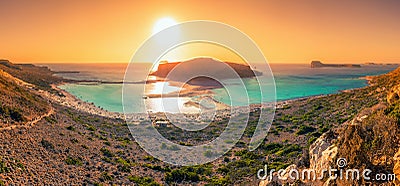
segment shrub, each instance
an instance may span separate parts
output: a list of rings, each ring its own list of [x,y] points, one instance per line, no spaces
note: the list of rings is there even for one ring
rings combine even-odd
[[[165,175],[165,179],[167,183],[179,183],[183,181],[185,181],[196,182],[200,180],[200,178],[198,174],[194,172],[185,171],[185,170],[178,169],[170,172],[167,172]]]
[[[26,120],[19,110],[10,110],[10,115],[11,119],[13,119],[15,121],[19,122],[26,121]]]
[[[79,142],[78,139],[74,138],[70,139],[70,140],[73,144],[74,142],[74,144]]]
[[[302,125],[296,133],[297,135],[301,135],[306,134],[312,132],[316,131],[314,130],[316,129],[310,126]]]
[[[101,148],[100,150],[103,154],[104,156],[109,157],[114,157],[114,155],[109,149],[105,148]]]
[[[76,158],[69,156],[68,156],[65,161],[67,163],[65,164],[72,165],[77,165],[79,166],[83,164],[81,158]]]
[[[6,163],[2,161],[1,156],[0,159],[0,173],[6,173],[10,172],[10,170],[6,165]]]
[[[101,179],[104,181],[110,181],[114,180],[114,176],[107,173],[108,172],[103,172],[101,175]]]
[[[51,124],[54,124],[58,122],[54,117],[45,117],[44,119]]]
[[[128,179],[133,182],[139,185],[144,186],[157,186],[161,185],[159,184],[156,182],[155,182],[153,178],[149,177],[144,177],[132,176],[128,176]]]
[[[95,127],[92,125],[87,125],[87,128],[86,129],[90,131],[96,131],[96,127]]]
[[[67,127],[66,128],[66,129],[71,131],[75,131],[75,128],[73,126],[69,126]]]
[[[54,145],[50,142],[42,138],[41,143],[42,146],[47,149],[52,150],[54,149]]]

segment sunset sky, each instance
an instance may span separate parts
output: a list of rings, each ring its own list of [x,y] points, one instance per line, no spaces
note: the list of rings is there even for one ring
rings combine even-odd
[[[261,49],[269,62],[274,63],[282,62],[291,63],[308,63],[312,60],[321,60],[327,62],[348,62],[352,63],[375,62],[400,62],[400,1],[394,0],[325,1],[317,0],[302,0],[294,1],[284,0],[256,1],[252,2],[248,1],[153,1],[69,0],[39,0],[35,1],[27,0],[0,0],[0,39],[1,43],[0,58],[8,59],[14,62],[77,62],[82,63],[93,62],[97,63],[110,62],[129,62],[134,52],[145,40],[151,36],[156,22],[161,19],[167,17],[171,18],[178,22],[194,20],[211,20],[225,23],[239,29],[252,38]],[[227,56],[215,56],[223,59]]]

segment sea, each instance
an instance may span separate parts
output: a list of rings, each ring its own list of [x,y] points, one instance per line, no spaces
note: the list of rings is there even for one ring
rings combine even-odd
[[[227,84],[228,87],[213,89],[213,98],[218,101],[228,105],[241,106],[263,102],[287,100],[304,97],[337,93],[342,90],[352,89],[367,86],[368,82],[362,77],[384,74],[397,68],[397,65],[364,65],[360,68],[336,68],[332,67],[316,68],[310,68],[310,64],[270,64],[276,88],[276,94],[261,98],[258,88],[250,88],[259,86],[259,82],[254,78],[243,79],[243,83],[248,87],[247,92],[250,99],[235,99],[233,103],[226,89],[233,90],[241,87],[237,83]],[[127,63],[98,64],[55,63],[53,64],[38,64],[47,67],[54,71],[77,71],[80,73],[60,73],[56,75],[69,79],[80,80],[88,80],[108,82],[117,82],[115,83],[76,83],[60,85],[59,87],[80,99],[94,104],[99,107],[112,112],[123,112],[122,91],[123,86],[121,83],[124,79]],[[146,63],[136,63],[130,75],[130,81],[135,82],[126,85],[132,93],[125,99],[134,104],[132,112],[143,112],[143,109],[154,111],[180,112],[185,109],[188,111],[199,109],[191,106],[184,106],[184,103],[193,99],[189,97],[169,98],[147,98],[146,95],[150,92],[157,92],[161,88],[163,93],[176,91],[181,88],[165,83],[156,83],[143,85],[144,79],[153,65]],[[165,100],[178,103],[178,106],[172,106],[168,107],[169,104],[165,104]],[[270,78],[262,75],[257,78]]]

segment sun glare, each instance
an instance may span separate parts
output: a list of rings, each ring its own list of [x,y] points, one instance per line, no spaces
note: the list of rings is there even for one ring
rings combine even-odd
[[[158,20],[155,24],[153,28],[152,33],[155,34],[164,29],[177,24],[177,22],[173,19],[169,17],[164,17],[166,18],[162,18]]]

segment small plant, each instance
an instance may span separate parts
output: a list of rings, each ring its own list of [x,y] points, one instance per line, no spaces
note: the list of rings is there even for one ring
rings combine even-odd
[[[74,138],[70,139],[71,142],[75,144],[79,142],[76,138]]]
[[[167,172],[165,175],[165,179],[167,183],[179,183],[185,181],[187,181],[196,182],[200,180],[200,176],[196,173],[194,172],[190,172],[186,170],[178,169],[176,170],[172,170],[171,172]]]
[[[50,142],[42,138],[41,143],[42,146],[47,149],[52,150],[54,149],[54,145]]]
[[[58,121],[53,117],[46,117],[44,118],[48,123],[53,124],[58,123]]]
[[[104,156],[109,157],[114,157],[114,153],[112,153],[109,149],[105,148],[102,148],[100,151],[102,152]]]
[[[96,127],[95,127],[92,125],[87,125],[87,128],[86,129],[90,131],[96,131]]]
[[[84,163],[82,163],[82,159],[80,158],[76,158],[69,156],[68,156],[65,161],[67,163],[65,164],[72,165],[76,165],[80,166]]]
[[[0,159],[0,173],[6,173],[10,172],[10,170],[6,165],[6,163],[2,161],[1,156]]]
[[[310,126],[302,125],[296,133],[297,135],[301,135],[306,134],[312,132],[316,131],[314,130],[316,129]]]
[[[75,131],[75,128],[73,126],[69,126],[67,127],[66,128],[66,129],[71,131]]]
[[[161,185],[159,184],[158,183],[154,181],[154,179],[150,177],[146,177],[132,176],[128,176],[128,179],[133,182],[139,185],[144,186],[157,186]]]
[[[114,180],[114,176],[107,173],[108,172],[103,172],[101,175],[101,179],[103,179],[105,181],[110,181]]]

